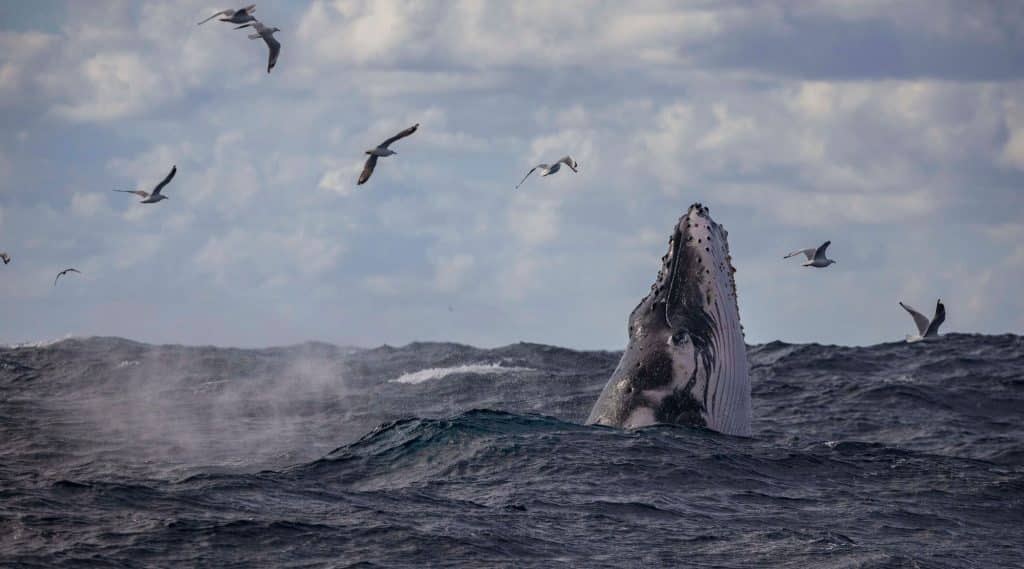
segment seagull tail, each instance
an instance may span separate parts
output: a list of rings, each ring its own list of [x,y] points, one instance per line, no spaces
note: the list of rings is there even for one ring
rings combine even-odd
[[[249,33],[248,38],[252,40],[259,39],[261,38],[261,35],[257,33],[255,34],[250,34]]]

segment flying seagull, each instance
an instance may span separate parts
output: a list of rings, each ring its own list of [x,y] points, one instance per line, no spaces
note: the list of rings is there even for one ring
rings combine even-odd
[[[196,25],[200,25],[219,16],[223,16],[220,21],[240,24],[256,20],[252,15],[255,10],[255,4],[238,9],[225,9],[214,14]]]
[[[801,265],[820,268],[826,267],[836,262],[826,257],[826,251],[832,241],[827,241],[817,248],[811,248],[793,251],[785,256],[784,259],[792,257],[800,254],[804,254],[808,260]]]
[[[2,260],[5,265],[11,262],[11,258],[8,253],[4,251],[5,252],[0,252],[0,260]]]
[[[58,273],[54,281],[54,287],[56,284],[60,277],[70,272],[81,274],[77,269],[73,268],[66,268]]]
[[[572,157],[567,155],[556,162],[552,165],[544,164],[539,164],[531,169],[516,187],[517,190],[534,171],[540,169],[542,178],[553,174],[559,171],[562,163],[566,164],[574,173],[578,171],[578,164]]]
[[[371,177],[379,157],[384,157],[396,154],[393,150],[389,149],[389,145],[401,139],[412,135],[419,128],[419,122],[387,139],[376,147],[365,152],[369,157],[366,161],[363,169],[358,179],[357,185],[364,184]]]
[[[938,336],[938,330],[944,321],[946,316],[945,308],[940,298],[937,302],[935,312],[933,317],[930,321],[925,316],[906,304],[899,302],[899,305],[911,315],[920,333],[916,336],[907,335],[905,340],[909,343],[918,342],[926,338]]]
[[[269,74],[276,64],[277,59],[282,45],[272,36],[276,32],[281,30],[276,27],[271,28],[266,26],[261,22],[255,21],[234,28],[239,29],[246,27],[255,27],[256,33],[247,35],[252,40],[262,38],[269,48],[269,54],[267,72]]]
[[[170,172],[155,188],[151,194],[145,191],[139,190],[112,190],[116,192],[129,193],[137,195],[144,199],[138,203],[155,203],[168,198],[161,193],[162,189],[172,180],[176,173],[176,164]]]

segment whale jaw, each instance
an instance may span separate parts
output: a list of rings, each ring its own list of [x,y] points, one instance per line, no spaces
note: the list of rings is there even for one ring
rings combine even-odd
[[[694,203],[676,225],[660,270],[650,292],[629,316],[629,342],[616,368],[592,410],[587,422],[623,428],[632,428],[661,423],[701,426],[724,433],[745,436],[750,436],[750,387],[743,332],[739,317],[735,285],[725,229],[712,220],[707,208]]]

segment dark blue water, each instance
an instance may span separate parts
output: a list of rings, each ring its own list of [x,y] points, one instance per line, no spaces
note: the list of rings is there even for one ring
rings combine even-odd
[[[695,428],[657,427],[628,432],[581,425],[619,356],[520,343],[490,351],[452,344],[426,344],[359,350],[316,344],[261,350],[146,345],[112,338],[73,339],[46,346],[0,350],[0,567],[268,566],[277,567],[1024,567],[1024,339],[1016,336],[949,335],[935,342],[854,348],[776,343],[751,348],[755,438],[734,438]]]

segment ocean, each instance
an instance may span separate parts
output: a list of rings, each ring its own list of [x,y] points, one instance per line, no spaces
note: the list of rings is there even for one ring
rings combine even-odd
[[[617,352],[583,351],[523,343],[489,350],[442,342],[362,349],[315,343],[261,350],[148,344],[115,338],[77,338],[0,349],[0,567],[723,567],[853,567],[966,568],[1024,567],[1024,337],[951,334],[926,343],[847,347],[775,342],[749,347],[755,436],[741,439],[697,428],[662,426],[626,431],[582,424],[620,356]]]

